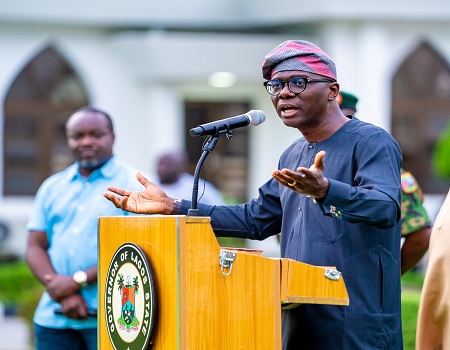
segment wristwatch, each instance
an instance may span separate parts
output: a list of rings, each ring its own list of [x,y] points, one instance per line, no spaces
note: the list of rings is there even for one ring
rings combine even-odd
[[[73,280],[79,284],[81,288],[87,285],[87,273],[84,271],[78,271],[73,274]]]
[[[178,215],[180,212],[181,207],[182,203],[182,200],[178,199],[175,199],[173,203],[174,203],[173,209],[171,215]]]

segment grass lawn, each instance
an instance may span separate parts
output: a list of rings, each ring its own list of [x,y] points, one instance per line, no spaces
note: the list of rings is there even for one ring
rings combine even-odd
[[[415,342],[417,318],[419,306],[421,289],[423,284],[424,274],[421,272],[410,271],[402,277],[402,294],[401,298],[402,308],[403,338],[404,346],[404,350],[415,350]]]
[[[403,332],[403,336],[404,350],[414,350],[415,348],[416,324],[420,298],[420,290],[403,290],[402,295],[402,312]]]

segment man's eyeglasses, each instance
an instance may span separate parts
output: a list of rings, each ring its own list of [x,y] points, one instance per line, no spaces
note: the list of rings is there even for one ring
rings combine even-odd
[[[267,81],[263,83],[268,93],[275,96],[279,95],[283,89],[286,83],[291,92],[296,94],[300,94],[305,90],[308,83],[325,82],[329,83],[334,82],[334,80],[324,79],[314,79],[303,77],[294,77],[286,81],[281,81],[276,79]]]

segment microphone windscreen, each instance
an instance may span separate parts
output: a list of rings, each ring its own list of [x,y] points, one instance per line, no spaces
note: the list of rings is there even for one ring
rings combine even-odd
[[[249,125],[254,126],[260,125],[261,124],[265,121],[266,117],[263,111],[259,110],[251,110],[245,114],[249,117],[250,121]]]

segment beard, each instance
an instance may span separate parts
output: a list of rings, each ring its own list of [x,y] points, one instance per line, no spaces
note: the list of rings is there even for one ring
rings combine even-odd
[[[94,170],[99,168],[103,166],[112,156],[111,156],[96,160],[80,160],[79,163],[80,168],[82,168],[90,170]]]

